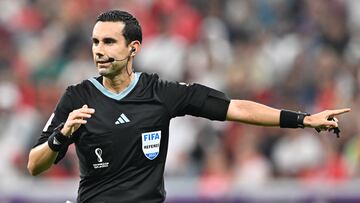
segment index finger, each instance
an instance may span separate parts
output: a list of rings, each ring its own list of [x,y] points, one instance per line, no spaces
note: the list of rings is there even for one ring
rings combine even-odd
[[[95,112],[95,109],[91,108],[82,108],[78,110],[82,113],[87,113],[91,114]]]
[[[329,115],[329,116],[333,116],[342,114],[350,111],[352,109],[348,108],[346,108],[342,109],[330,110]]]

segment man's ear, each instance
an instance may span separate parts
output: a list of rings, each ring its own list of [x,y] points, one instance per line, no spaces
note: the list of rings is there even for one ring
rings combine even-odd
[[[134,56],[140,51],[141,47],[141,43],[137,40],[133,41],[132,41],[130,45],[130,55],[133,56]]]

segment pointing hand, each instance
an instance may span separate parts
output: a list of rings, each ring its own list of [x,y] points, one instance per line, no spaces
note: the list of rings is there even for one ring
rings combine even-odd
[[[306,116],[304,119],[304,124],[306,127],[310,127],[314,128],[319,132],[325,130],[334,130],[334,134],[335,132],[339,138],[339,133],[340,131],[338,127],[338,119],[334,116],[349,112],[351,108],[346,108],[344,109],[330,110],[326,110],[316,114],[314,114],[310,116]]]

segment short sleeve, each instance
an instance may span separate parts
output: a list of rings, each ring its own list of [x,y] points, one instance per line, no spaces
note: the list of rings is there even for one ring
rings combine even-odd
[[[33,148],[46,142],[51,134],[53,133],[54,129],[67,119],[69,113],[73,110],[73,106],[71,100],[71,93],[70,88],[67,88],[65,92],[59,101],[55,109],[55,110],[50,117],[45,125],[41,134]],[[67,151],[68,147],[73,141],[69,139],[68,143],[64,144],[64,146],[59,152],[57,157],[54,163],[58,163],[65,155]]]
[[[180,116],[189,115],[207,118],[213,120],[224,120],[226,116],[229,100],[224,93],[202,85],[198,84],[193,84],[191,85],[177,82],[159,81],[156,86],[156,93],[159,97],[168,110],[171,117],[175,117]],[[220,105],[215,107],[211,104],[220,104],[220,103],[225,105]],[[225,101],[223,102],[217,102],[218,100]]]

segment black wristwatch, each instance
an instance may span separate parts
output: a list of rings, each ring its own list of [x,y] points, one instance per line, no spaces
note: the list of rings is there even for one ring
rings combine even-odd
[[[304,123],[304,119],[306,116],[310,116],[311,114],[303,112],[298,112],[297,115],[297,127],[299,128],[303,128],[305,127]]]
[[[69,139],[70,138],[62,134],[61,129],[63,128],[64,124],[65,123],[61,123],[54,129],[53,133],[49,136],[48,140],[48,144],[51,149],[56,152],[59,152],[64,145],[66,144]]]

